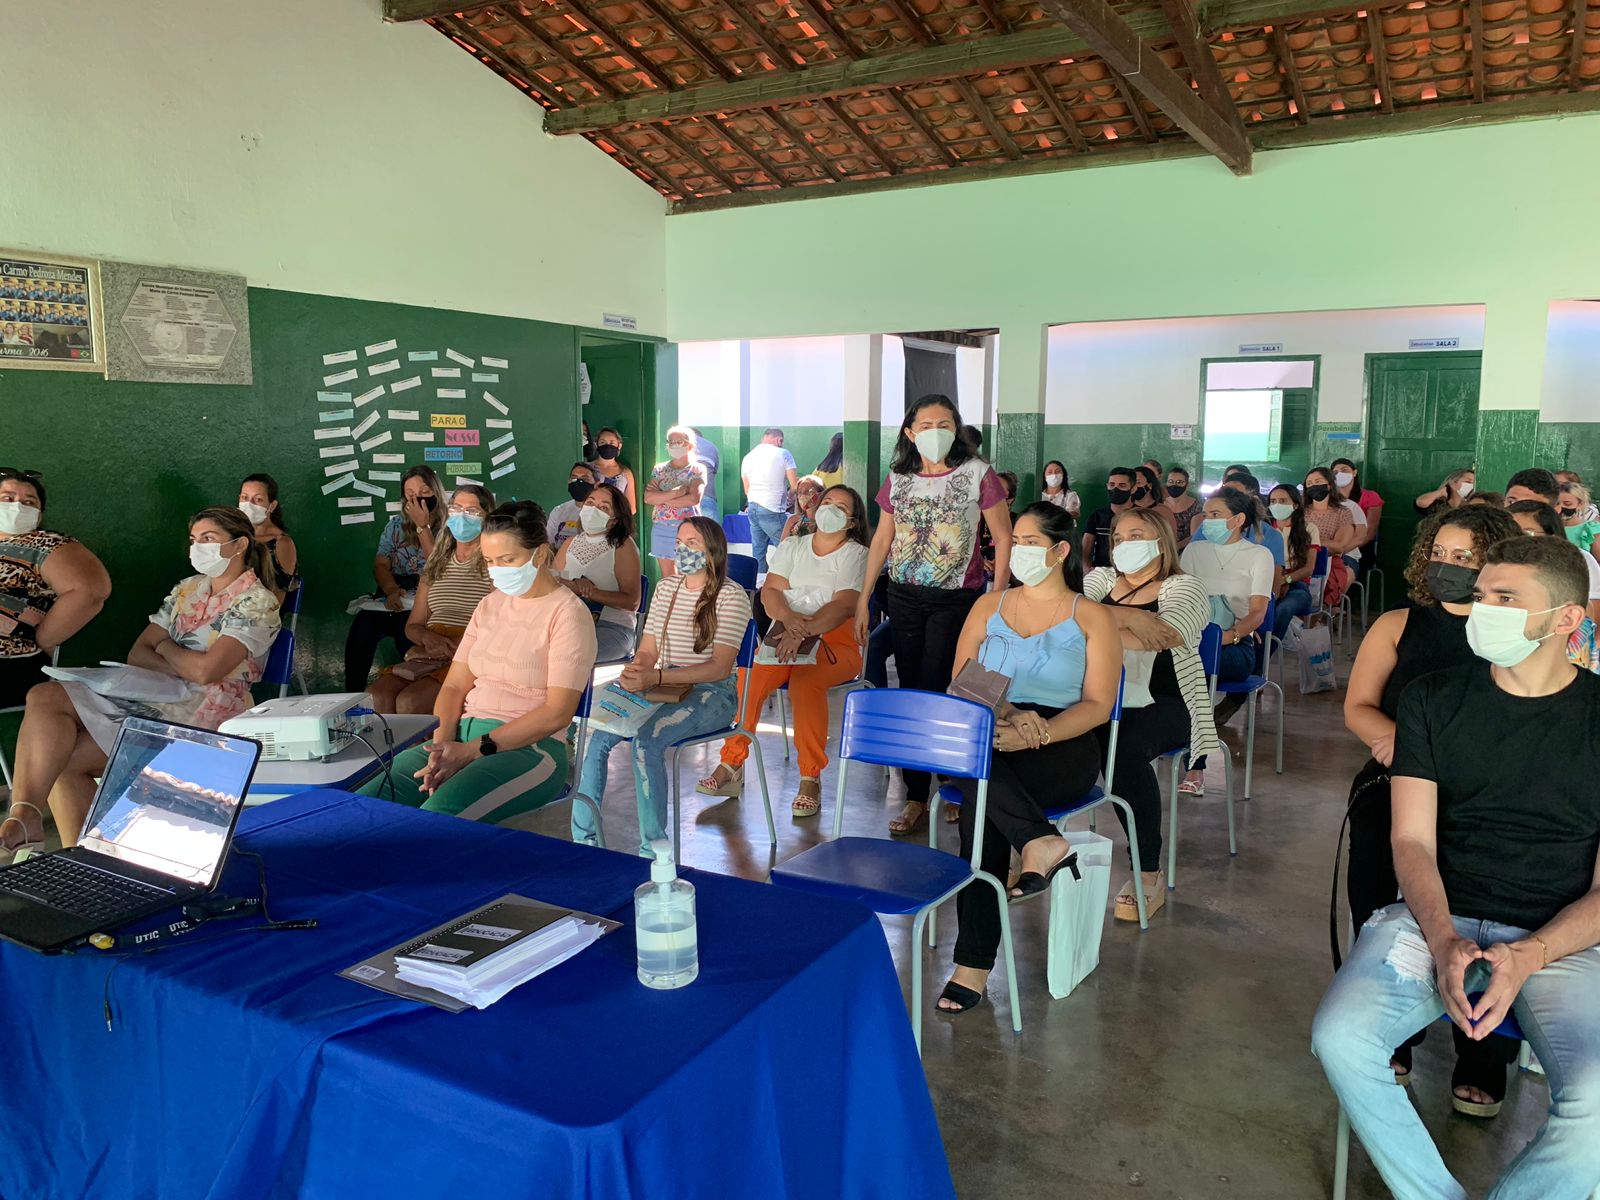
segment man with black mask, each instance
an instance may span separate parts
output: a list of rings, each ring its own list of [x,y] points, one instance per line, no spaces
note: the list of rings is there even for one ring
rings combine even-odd
[[[597,474],[589,464],[580,462],[574,464],[570,470],[567,491],[570,498],[550,508],[547,519],[547,532],[552,548],[558,548],[565,541],[580,532],[579,509],[598,482]]]
[[[1383,614],[1364,637],[1348,682],[1344,711],[1346,727],[1371,748],[1372,755],[1353,782],[1347,888],[1352,926],[1359,932],[1371,915],[1395,902],[1399,887],[1391,844],[1391,802],[1389,778],[1400,697],[1407,685],[1422,675],[1475,661],[1465,632],[1477,577],[1492,544],[1522,534],[1513,516],[1489,506],[1462,506],[1421,522],[1405,574],[1413,605]],[[1454,1031],[1458,1057],[1452,1079],[1453,1103],[1465,1115],[1495,1116],[1506,1091],[1506,1069],[1519,1047],[1509,1039],[1495,1037],[1473,1042],[1458,1029]],[[1413,1048],[1424,1036],[1419,1033],[1394,1051],[1393,1063],[1397,1082],[1409,1082]]]
[[[1134,489],[1139,485],[1136,468],[1115,467],[1108,474],[1106,487],[1109,504],[1091,513],[1086,524],[1082,544],[1082,556],[1094,567],[1111,566],[1111,527],[1114,517],[1130,507]]]

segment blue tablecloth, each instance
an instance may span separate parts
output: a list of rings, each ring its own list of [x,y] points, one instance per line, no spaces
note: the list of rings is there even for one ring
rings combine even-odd
[[[954,1190],[890,956],[876,917],[855,907],[703,872],[685,872],[698,888],[701,976],[692,986],[663,994],[635,979],[631,892],[648,874],[642,859],[321,790],[245,813],[236,845],[264,856],[275,918],[318,917],[317,931],[253,932],[226,922],[195,932],[166,950],[124,960],[111,984],[116,1028],[107,1033],[101,1001],[112,958],[92,952],[52,958],[0,944],[0,992],[8,1011],[0,1060],[0,1197],[234,1198],[594,1197],[950,1197]],[[627,926],[487,1010],[453,1014],[396,999],[335,975],[342,967],[509,891],[617,918]],[[235,855],[222,890],[256,895],[255,863]]]

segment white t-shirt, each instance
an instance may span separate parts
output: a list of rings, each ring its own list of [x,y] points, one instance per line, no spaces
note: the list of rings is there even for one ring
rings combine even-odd
[[[1600,564],[1591,553],[1584,553],[1582,557],[1588,569],[1590,580],[1589,598],[1591,602],[1600,600]]]
[[[1354,524],[1360,532],[1360,537],[1364,538],[1368,524],[1368,520],[1365,512],[1357,502],[1348,499],[1341,502],[1343,507],[1350,512]],[[1358,546],[1346,552],[1344,556],[1354,561],[1360,561],[1362,555],[1361,550]]]
[[[1237,621],[1249,614],[1252,596],[1271,597],[1275,567],[1271,553],[1264,547],[1242,540],[1223,545],[1194,540],[1184,549],[1180,561],[1183,571],[1196,577],[1210,596],[1223,598]]]
[[[846,541],[831,553],[819,556],[812,549],[814,535],[787,538],[770,552],[768,571],[786,579],[790,586],[784,596],[793,609],[805,616],[817,611],[839,591],[860,590],[864,587],[868,549],[853,541]]]
[[[549,512],[547,518],[547,534],[553,546],[558,548],[562,543],[581,532],[581,524],[578,516],[580,507],[578,503],[569,499],[553,507]]]
[[[788,495],[787,472],[796,470],[796,461],[786,449],[763,441],[753,448],[742,460],[741,474],[748,482],[747,501],[774,512],[788,511]]]

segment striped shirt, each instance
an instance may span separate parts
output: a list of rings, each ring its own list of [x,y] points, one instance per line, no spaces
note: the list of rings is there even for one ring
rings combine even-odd
[[[712,643],[703,651],[695,651],[696,637],[694,615],[701,594],[683,590],[681,576],[664,579],[652,595],[644,631],[646,635],[653,637],[660,652],[660,666],[667,668],[699,665],[711,661],[717,645],[740,649],[752,613],[749,596],[745,589],[730,581],[725,581],[716,598],[716,627]]]
[[[427,582],[427,601],[430,623],[466,628],[478,603],[494,588],[479,558],[475,555],[464,563],[457,561],[452,553],[441,574]]]
[[[1191,757],[1220,753],[1221,745],[1216,730],[1209,688],[1198,651],[1201,635],[1210,620],[1210,598],[1204,587],[1194,575],[1174,574],[1162,582],[1158,594],[1158,615],[1184,640],[1170,651],[1180,693],[1190,713],[1191,727],[1189,746]],[[1117,579],[1116,570],[1101,566],[1084,577],[1083,594],[1092,601],[1100,602],[1109,596]]]

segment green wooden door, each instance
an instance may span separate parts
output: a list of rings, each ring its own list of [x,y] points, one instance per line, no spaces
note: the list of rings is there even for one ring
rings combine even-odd
[[[1436,487],[1450,471],[1473,464],[1476,455],[1481,352],[1428,352],[1367,356],[1367,443],[1362,482],[1384,496],[1385,505],[1381,522],[1378,561],[1383,570],[1386,599],[1391,608],[1402,602],[1406,588],[1402,575],[1420,518],[1414,508],[1415,496]]]

